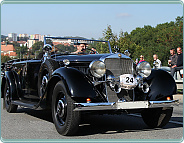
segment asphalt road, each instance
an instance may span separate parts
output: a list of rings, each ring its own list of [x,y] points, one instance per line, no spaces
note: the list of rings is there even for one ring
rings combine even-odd
[[[175,107],[173,115],[170,121],[164,128],[150,129],[145,125],[142,119],[138,114],[134,114],[126,115],[128,114],[116,115],[94,115],[83,117],[83,120],[79,128],[79,130],[76,136],[72,136],[68,137],[59,135],[56,130],[52,121],[51,114],[49,111],[33,110],[26,108],[19,108],[17,113],[8,113],[1,108],[1,137],[4,139],[123,139],[121,140],[128,139],[181,139],[183,136],[183,104],[181,103],[180,105]]]

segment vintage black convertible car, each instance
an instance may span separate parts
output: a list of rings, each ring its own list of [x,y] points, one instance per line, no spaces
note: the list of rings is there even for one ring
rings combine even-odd
[[[80,123],[80,117],[84,114],[121,114],[123,111],[129,113],[134,112],[141,113],[143,120],[148,126],[153,128],[158,127],[162,127],[168,123],[172,115],[173,110],[173,106],[178,104],[178,100],[173,100],[173,96],[176,92],[176,86],[175,82],[170,74],[162,70],[152,70],[150,64],[147,62],[142,62],[137,65],[135,63],[129,56],[129,52],[125,51],[124,54],[116,52],[113,53],[109,42],[105,41],[74,38],[50,37],[45,37],[43,49],[44,53],[41,59],[21,60],[13,60],[6,63],[2,66],[1,81],[1,91],[5,109],[9,112],[16,112],[18,106],[28,107],[34,109],[51,109],[53,121],[58,132],[63,135],[71,135],[75,134]],[[95,45],[102,48],[105,46],[109,48],[109,53],[101,54],[93,50],[95,49]],[[51,51],[56,43],[60,44],[60,48],[64,52],[57,54],[54,51],[51,55]]]

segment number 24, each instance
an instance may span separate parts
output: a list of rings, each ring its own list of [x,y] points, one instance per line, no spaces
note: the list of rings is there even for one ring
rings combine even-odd
[[[131,83],[129,82],[133,83],[133,78],[127,77],[126,78],[126,83]]]

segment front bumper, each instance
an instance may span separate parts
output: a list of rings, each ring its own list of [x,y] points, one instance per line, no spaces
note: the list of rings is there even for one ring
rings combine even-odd
[[[74,111],[81,111],[98,110],[111,110],[128,109],[136,109],[151,108],[168,107],[173,107],[171,106],[179,105],[179,100],[165,100],[163,101],[141,101],[125,102],[119,102],[103,103],[74,103],[75,106]]]

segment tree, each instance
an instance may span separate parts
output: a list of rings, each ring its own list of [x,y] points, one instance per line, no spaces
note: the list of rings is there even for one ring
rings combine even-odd
[[[73,45],[67,46],[62,45],[64,44],[59,44],[55,46],[58,50],[60,52],[66,52],[66,51],[70,52],[74,52],[75,51],[75,47]]]
[[[107,29],[104,29],[103,34],[103,38],[102,39],[106,41],[109,41],[112,48],[113,53],[114,51],[114,47],[118,45],[118,38],[117,34],[113,34],[111,27],[111,25],[109,25],[108,24]],[[100,53],[108,53],[109,51],[107,43],[106,43],[104,47],[102,45],[100,45],[101,49],[100,47],[101,50]],[[101,48],[103,47],[103,49]]]
[[[159,58],[162,62],[162,65],[167,66],[167,62],[170,55],[169,50],[171,48],[175,48],[179,47],[183,48],[183,17],[177,17],[175,21],[168,22],[160,24],[159,24],[155,27],[149,26],[151,25],[146,25],[142,28],[138,27],[130,32],[130,35],[126,32],[120,31],[119,37],[113,33],[110,25],[106,26],[108,27],[103,32],[103,37],[102,39],[110,41],[110,43],[113,50],[114,45],[118,45],[119,48],[121,53],[128,49],[130,52],[133,59],[139,58],[140,55],[144,55],[146,61],[150,62],[152,65],[153,61],[153,54],[157,54]],[[98,50],[99,48],[100,52],[104,52],[104,49],[101,49],[99,45]],[[102,44],[101,47],[103,47]]]
[[[175,25],[179,26],[181,22],[182,24],[183,22],[183,16],[181,17],[179,16],[176,18]]]
[[[20,47],[19,45],[19,47],[15,47],[15,51],[17,55],[17,58],[23,59],[24,57],[24,55],[26,55],[28,51],[28,48],[25,46]]]
[[[34,55],[36,51],[36,54],[39,53],[43,52],[42,51],[42,47],[43,49],[44,43],[41,41],[37,42],[32,45],[32,54]]]
[[[1,63],[4,63],[10,60],[12,59],[8,56],[5,56],[1,55]]]
[[[112,39],[113,37],[112,28],[111,30],[111,25],[109,25],[108,24],[107,29],[104,29],[103,34],[104,41],[105,39],[107,41]]]

